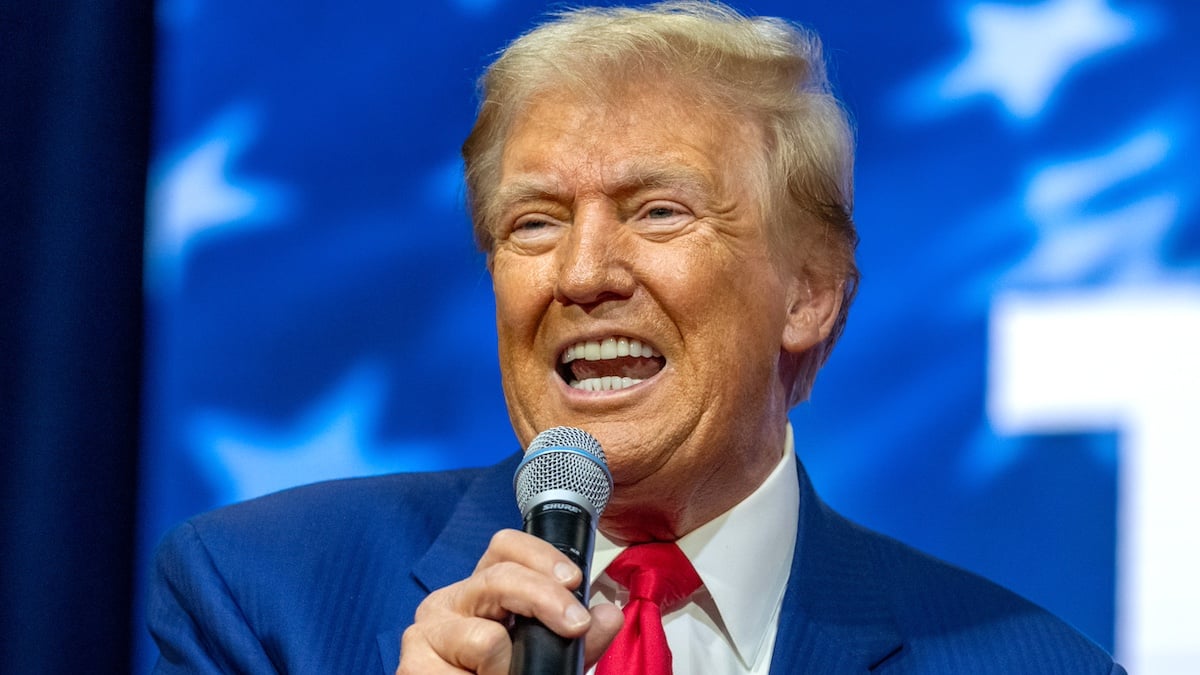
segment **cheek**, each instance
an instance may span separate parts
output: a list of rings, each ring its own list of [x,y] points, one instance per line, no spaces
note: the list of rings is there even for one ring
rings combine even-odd
[[[659,278],[666,288],[671,288],[679,306],[688,308],[684,316],[705,316],[704,321],[730,322],[735,316],[745,317],[753,307],[760,307],[763,301],[763,294],[770,292],[760,281],[758,271],[745,260],[733,255],[729,251],[700,248],[678,258],[675,265],[660,265]]]
[[[496,305],[497,328],[502,342],[536,323],[546,304],[547,293],[542,289],[545,285],[537,281],[541,278],[535,265],[496,261],[492,271],[493,289]]]
[[[498,291],[496,298],[497,351],[502,381],[506,397],[511,396],[524,389],[519,383],[528,377],[534,369],[530,358],[534,353],[532,346],[536,336],[537,325],[536,318],[531,318],[532,312],[525,298],[519,293],[502,293]]]
[[[724,346],[717,351],[722,360],[728,355],[740,354],[741,350],[770,351],[780,348],[785,300],[779,280],[769,269],[749,266],[745,261],[722,260],[712,260],[694,269],[687,283],[679,287],[681,331]],[[770,265],[765,261],[753,264]]]

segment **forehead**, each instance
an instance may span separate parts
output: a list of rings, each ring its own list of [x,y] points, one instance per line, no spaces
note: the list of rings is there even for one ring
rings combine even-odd
[[[720,114],[696,105],[684,87],[667,82],[645,82],[583,93],[557,90],[545,91],[529,99],[516,116],[505,141],[501,159],[500,190],[507,192],[550,181],[600,181],[609,191],[652,186],[658,183],[699,185],[723,183],[735,177],[746,176],[746,165],[760,145],[756,128],[745,119],[732,114]]]

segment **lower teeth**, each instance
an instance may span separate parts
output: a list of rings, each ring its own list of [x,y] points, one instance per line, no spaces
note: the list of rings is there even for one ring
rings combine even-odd
[[[638,379],[626,377],[606,376],[597,378],[589,378],[584,380],[571,382],[570,386],[577,389],[587,391],[607,391],[624,389],[644,381],[642,379]]]

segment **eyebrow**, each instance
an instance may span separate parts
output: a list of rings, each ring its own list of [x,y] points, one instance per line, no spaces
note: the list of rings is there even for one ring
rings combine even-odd
[[[498,189],[492,200],[493,209],[500,210],[513,205],[531,201],[546,200],[558,200],[565,192],[556,181],[547,181],[530,178],[518,180],[508,184]]]
[[[713,183],[704,173],[691,167],[658,165],[650,162],[632,161],[625,164],[619,171],[620,176],[614,180],[605,181],[604,192],[618,196],[624,196],[648,189],[673,188],[695,195],[701,195],[713,191]],[[516,180],[499,189],[492,200],[495,209],[502,210],[517,204],[532,201],[561,201],[567,192],[557,181],[526,178]]]

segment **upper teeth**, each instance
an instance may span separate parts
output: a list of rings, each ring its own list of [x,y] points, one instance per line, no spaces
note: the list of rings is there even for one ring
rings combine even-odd
[[[660,357],[660,353],[652,347],[637,340],[623,337],[617,338],[610,338],[599,341],[586,341],[577,343],[567,348],[561,356],[561,362],[565,364],[578,359],[592,361],[629,356],[636,357]]]

